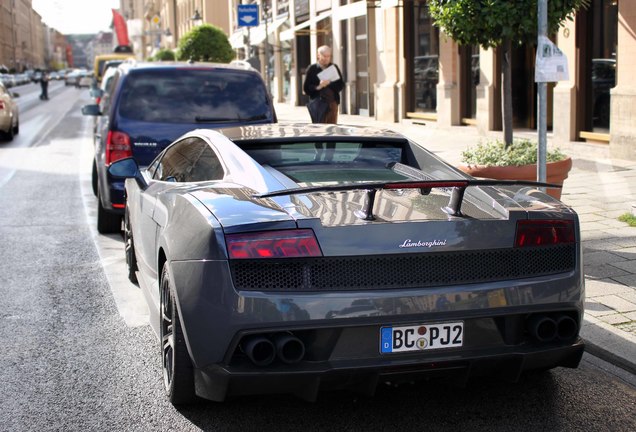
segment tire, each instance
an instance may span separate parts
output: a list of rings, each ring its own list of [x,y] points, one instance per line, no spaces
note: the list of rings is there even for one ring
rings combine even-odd
[[[8,130],[5,134],[5,137],[7,141],[12,141],[14,137],[14,129],[11,125]]]
[[[131,282],[137,284],[138,282],[136,274],[138,268],[134,246],[132,231],[130,226],[129,219],[129,214],[127,209],[124,218],[124,235],[125,253],[128,278]]]
[[[170,281],[170,275],[167,263],[163,267],[160,284],[160,335],[162,355],[162,368],[164,385],[169,401],[174,405],[183,405],[191,403],[196,400],[194,388],[194,377],[192,363],[187,350],[176,305],[174,291]]]
[[[91,185],[92,183],[92,189],[95,196],[98,196],[98,177],[96,165],[96,164],[95,160],[93,163],[92,170],[92,180]]]
[[[13,128],[13,131],[14,135],[18,135],[19,133],[19,118],[18,120]]]
[[[101,197],[98,193],[97,202],[98,202],[97,223],[97,229],[100,234],[108,234],[119,233],[121,230],[121,215],[110,212],[103,207],[101,201]]]

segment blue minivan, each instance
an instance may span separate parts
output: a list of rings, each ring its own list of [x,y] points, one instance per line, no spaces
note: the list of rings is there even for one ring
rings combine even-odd
[[[99,102],[82,107],[82,114],[96,117],[94,132],[95,153],[92,176],[93,190],[98,199],[97,229],[101,233],[115,233],[120,231],[125,205],[124,182],[110,177],[107,170],[111,163],[127,157],[134,157],[140,166],[146,166],[169,144],[184,133],[196,128],[218,128],[231,126],[273,123],[277,121],[273,104],[264,81],[258,71],[246,65],[236,64],[161,62],[142,63],[130,61],[120,64]]]

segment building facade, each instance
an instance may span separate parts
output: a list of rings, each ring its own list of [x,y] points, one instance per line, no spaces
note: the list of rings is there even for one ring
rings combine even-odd
[[[501,98],[501,55],[498,49],[486,49],[476,46],[460,46],[435,27],[428,13],[427,0],[120,0],[120,11],[127,21],[129,36],[139,59],[149,58],[160,48],[175,49],[182,36],[201,23],[213,24],[226,32],[239,60],[245,60],[261,71],[274,98],[279,102],[303,106],[308,98],[301,92],[305,70],[315,59],[317,47],[326,44],[333,47],[333,61],[338,64],[345,80],[340,109],[343,113],[373,117],[381,121],[400,122],[406,119],[423,119],[436,122],[441,127],[464,125],[484,134],[502,129]],[[631,120],[636,108],[636,89],[628,73],[636,59],[636,0],[590,0],[590,7],[577,13],[552,39],[567,57],[569,79],[548,85],[548,127],[556,144],[572,141],[588,141],[608,148],[613,157],[636,160],[636,127]],[[4,0],[0,9],[0,64],[19,71],[29,68],[42,67],[53,58],[44,24],[31,7],[31,0]],[[537,99],[534,78],[535,49],[533,43],[514,48],[512,55],[513,79],[513,125],[515,129],[530,130],[537,128]],[[238,20],[238,7],[241,3],[259,6],[259,25],[248,26]],[[73,44],[75,64],[82,64],[78,44]]]
[[[153,56],[159,49],[168,49],[175,50],[181,37],[197,25],[204,23],[215,25],[228,34],[230,30],[229,23],[228,5],[225,1],[213,0],[120,0],[120,11],[127,21],[129,35],[136,55],[140,60]]]
[[[0,65],[10,71],[21,72],[27,70],[52,68],[52,62],[57,60],[55,50],[59,48],[59,32],[49,28],[43,23],[39,14],[32,9],[32,0],[3,0],[0,5]]]
[[[326,44],[333,46],[333,59],[341,68],[346,84],[342,97],[341,112],[369,116],[383,121],[398,122],[410,118],[437,122],[439,127],[463,125],[476,128],[482,133],[501,130],[501,58],[497,49],[486,50],[477,46],[460,46],[435,27],[429,15],[426,0],[387,0],[367,1],[345,0],[228,0],[231,26],[230,41],[240,59],[247,60],[261,69],[271,82],[271,91],[277,101],[303,106],[307,98],[302,92],[302,82],[307,66],[314,62],[317,47]],[[628,74],[636,52],[636,2],[624,0],[591,0],[590,8],[577,12],[574,20],[566,24],[553,39],[567,58],[570,79],[548,85],[548,126],[555,142],[586,141],[609,147],[611,156],[636,160],[636,128],[631,120],[636,104],[636,94]],[[523,45],[515,48],[512,55],[513,75],[513,126],[519,130],[537,129],[537,99],[534,78],[535,49],[533,45]],[[243,3],[258,3],[262,15],[260,26],[248,30],[237,22],[237,6]]]

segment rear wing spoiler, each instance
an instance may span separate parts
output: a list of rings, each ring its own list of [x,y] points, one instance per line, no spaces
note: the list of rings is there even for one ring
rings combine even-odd
[[[377,191],[382,190],[419,189],[422,194],[429,194],[432,188],[440,188],[451,189],[449,204],[443,210],[453,216],[462,216],[461,207],[465,192],[467,187],[486,186],[521,186],[562,188],[562,185],[532,181],[516,180],[466,179],[458,180],[428,180],[354,183],[296,188],[274,191],[261,194],[254,194],[253,198],[267,198],[303,194],[363,190],[367,192],[367,202],[364,210],[359,216],[365,220],[374,220],[373,207]]]

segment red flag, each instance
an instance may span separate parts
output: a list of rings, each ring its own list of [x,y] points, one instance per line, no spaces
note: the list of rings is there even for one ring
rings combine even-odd
[[[124,45],[129,47],[130,43],[128,36],[127,25],[125,20],[123,16],[116,10],[112,8],[113,18],[113,24],[115,28],[116,35],[118,42],[118,46]]]

